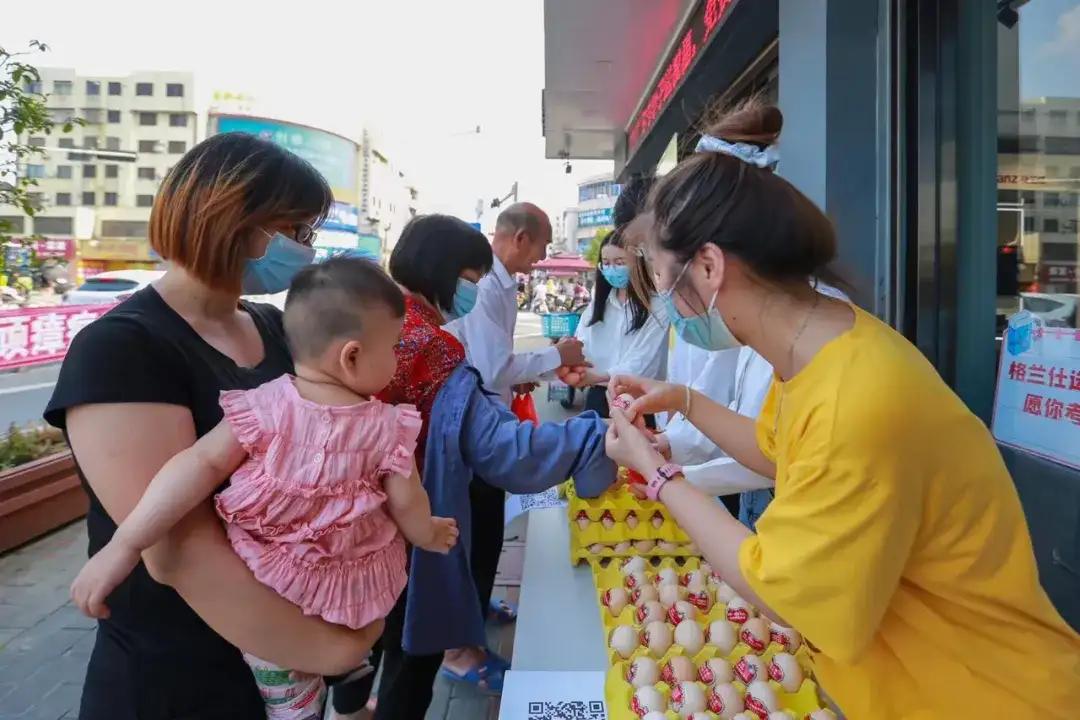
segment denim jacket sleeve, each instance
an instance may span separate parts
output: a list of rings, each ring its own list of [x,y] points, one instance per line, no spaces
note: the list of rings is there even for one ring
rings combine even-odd
[[[577,492],[583,497],[596,497],[615,482],[618,468],[605,454],[606,423],[594,412],[590,411],[560,423],[549,422],[537,425],[519,420],[507,407],[476,387],[463,417],[462,442],[465,460],[474,473],[490,484],[515,494],[538,493],[573,477]]]

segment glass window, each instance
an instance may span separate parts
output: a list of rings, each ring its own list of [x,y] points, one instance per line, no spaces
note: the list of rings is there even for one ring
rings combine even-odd
[[[121,112],[118,110],[107,110],[107,119],[110,124],[117,124],[121,122]]]
[[[153,83],[136,83],[136,96],[153,96]]]
[[[1071,28],[1080,27],[1080,0],[1032,0],[1008,3],[1019,19],[1008,13],[998,16],[998,150],[997,329],[1000,337],[1009,315],[1024,309],[1041,316],[1048,326],[1076,328],[1080,293],[1080,276],[1077,271],[1080,230],[1080,76],[1061,70],[1074,64],[1080,56]]]
[[[121,83],[117,82],[108,82],[108,94],[111,96],[117,96],[121,95],[122,91],[122,87]]]
[[[114,164],[105,165],[105,177],[110,179],[114,178],[118,178],[118,172],[119,166]]]

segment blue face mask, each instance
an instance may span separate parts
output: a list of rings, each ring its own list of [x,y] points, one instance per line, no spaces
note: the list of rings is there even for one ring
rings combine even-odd
[[[708,304],[709,310],[702,314],[686,317],[681,316],[674,299],[674,290],[689,264],[689,262],[682,270],[670,289],[660,295],[666,309],[670,321],[678,337],[689,344],[711,352],[742,347],[742,343],[733,335],[715,306],[716,293]]]
[[[255,295],[279,293],[288,289],[292,279],[298,271],[311,264],[316,254],[315,248],[302,245],[279,232],[271,236],[263,257],[248,259],[245,264],[242,276],[242,293]]]
[[[476,304],[478,295],[478,288],[477,284],[463,278],[459,278],[453,299],[453,306],[445,315],[447,322],[462,318],[472,311]]]
[[[614,266],[604,265],[600,267],[601,273],[605,280],[615,289],[622,289],[628,287],[630,280],[630,272],[628,267],[624,266]]]

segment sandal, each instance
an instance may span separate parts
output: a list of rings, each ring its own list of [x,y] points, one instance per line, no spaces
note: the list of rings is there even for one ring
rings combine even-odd
[[[518,614],[518,607],[513,603],[505,599],[492,599],[489,608],[488,619],[498,625],[508,624],[516,621]]]
[[[478,691],[494,695],[500,695],[502,691],[504,673],[507,668],[490,660],[485,663],[471,669],[467,672],[460,675],[444,666],[440,668],[440,675],[453,682],[471,685]]]
[[[511,665],[511,661],[504,658],[495,653],[492,649],[485,647],[484,650],[491,665],[497,667],[501,667],[504,671],[510,669]]]

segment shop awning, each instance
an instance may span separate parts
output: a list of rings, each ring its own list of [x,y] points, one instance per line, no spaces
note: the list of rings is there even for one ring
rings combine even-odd
[[[535,270],[541,270],[554,273],[563,272],[571,273],[589,271],[594,267],[586,260],[578,256],[557,254],[549,257],[533,266]]]

